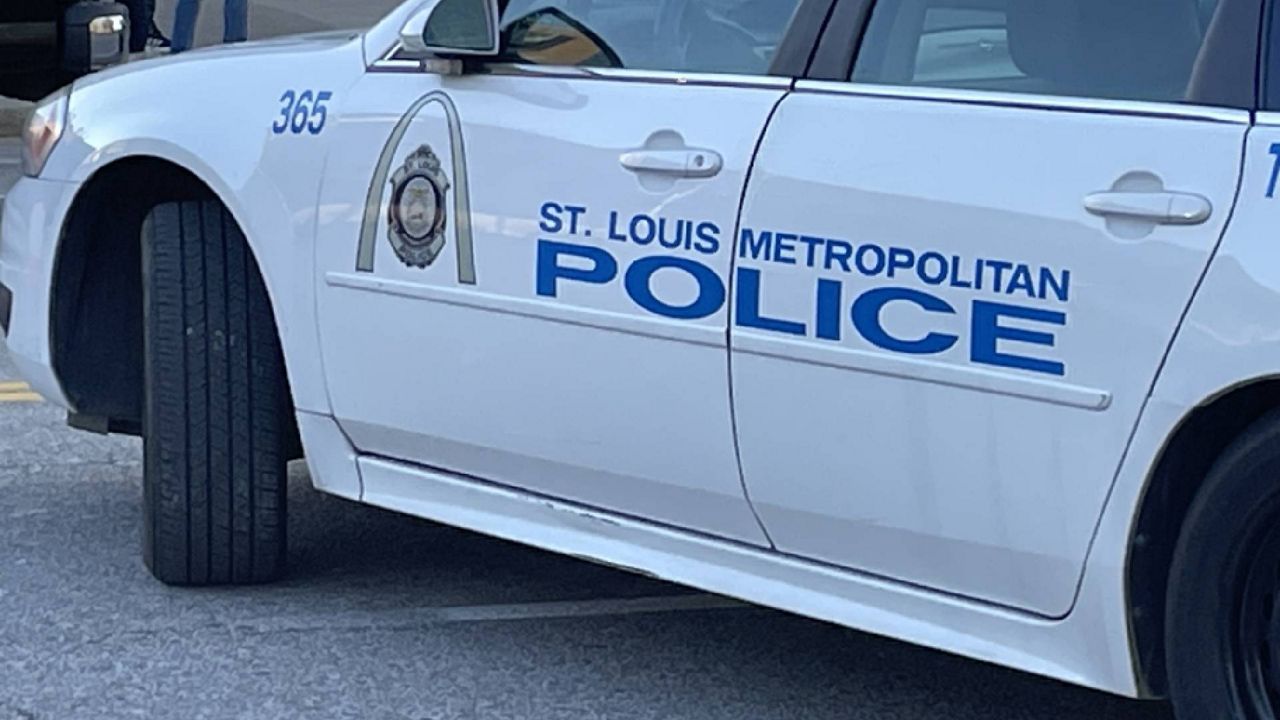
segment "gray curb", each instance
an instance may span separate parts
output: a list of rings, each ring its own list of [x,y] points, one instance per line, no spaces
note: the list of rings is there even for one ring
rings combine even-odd
[[[32,107],[32,103],[0,97],[0,137],[8,137],[20,135],[24,123]]]

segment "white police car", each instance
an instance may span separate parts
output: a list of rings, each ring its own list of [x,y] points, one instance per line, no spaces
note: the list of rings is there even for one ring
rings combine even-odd
[[[1280,35],[1267,0],[415,0],[364,33],[300,37],[145,61],[85,79],[39,106],[27,136],[27,175],[6,199],[0,253],[0,317],[16,362],[35,389],[68,408],[73,426],[145,437],[146,560],[158,579],[179,585],[268,581],[284,571],[285,460],[305,454],[317,487],[338,495],[1123,695],[1172,697],[1181,718],[1277,718],[1280,704],[1280,113]]]

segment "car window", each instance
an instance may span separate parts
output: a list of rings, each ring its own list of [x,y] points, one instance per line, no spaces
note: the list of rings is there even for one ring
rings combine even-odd
[[[1221,0],[880,0],[875,6],[851,79],[855,82],[1118,99],[1178,102],[1185,98],[1206,31]]]
[[[703,73],[766,74],[800,0],[510,0],[504,7],[501,20],[503,47],[501,60],[509,62]]]
[[[951,83],[1017,79],[1023,76],[1010,54],[1005,15],[999,12],[950,8],[927,8],[912,71],[912,83]]]

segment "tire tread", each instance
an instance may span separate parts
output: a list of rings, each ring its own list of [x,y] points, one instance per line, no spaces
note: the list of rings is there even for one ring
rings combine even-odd
[[[283,574],[285,550],[285,421],[289,406],[279,339],[265,286],[238,227],[219,202],[200,199],[157,206],[147,221],[143,251],[146,385],[144,408],[144,559],[154,575],[163,582],[178,585],[250,584],[274,580]]]

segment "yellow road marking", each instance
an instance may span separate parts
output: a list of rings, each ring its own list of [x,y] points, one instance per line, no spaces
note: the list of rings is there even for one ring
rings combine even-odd
[[[4,381],[0,383],[0,403],[9,403],[42,402],[44,398],[32,391],[28,383],[20,381]]]

